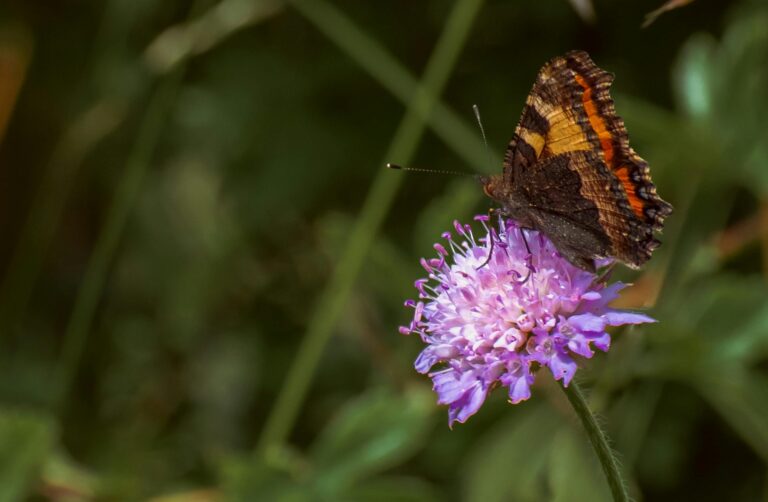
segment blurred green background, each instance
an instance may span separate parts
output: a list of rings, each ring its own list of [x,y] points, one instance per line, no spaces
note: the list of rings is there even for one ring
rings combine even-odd
[[[429,1],[281,0],[4,0],[0,13],[0,500],[299,501],[607,501],[608,488],[578,423],[549,375],[539,375],[531,401],[511,407],[497,391],[474,418],[450,432],[445,409],[435,405],[429,381],[411,368],[421,343],[396,331],[411,313],[401,306],[421,272],[418,262],[454,218],[466,220],[490,206],[472,179],[397,173],[383,169],[384,162],[474,172],[495,172],[538,68],[551,57],[575,48],[588,50],[598,65],[617,74],[613,92],[635,149],[650,162],[659,193],[676,206],[653,261],[640,273],[622,269],[618,278],[632,283],[620,305],[650,311],[658,325],[616,332],[612,351],[584,364],[579,375],[612,438],[635,500],[768,500],[768,4],[763,0],[733,2],[699,0],[666,13],[644,30],[640,24],[663,0]],[[484,148],[470,108],[476,103],[482,112],[491,152]]]

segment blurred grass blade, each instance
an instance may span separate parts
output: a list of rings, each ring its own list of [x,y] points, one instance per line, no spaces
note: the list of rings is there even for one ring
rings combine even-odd
[[[281,0],[224,0],[195,19],[166,29],[150,44],[145,53],[147,64],[158,73],[166,73],[182,61],[190,57],[202,54],[240,30],[271,16],[280,11],[285,3]]]
[[[400,174],[382,168],[389,161],[408,165],[425,131],[425,123],[447,81],[481,5],[483,0],[457,0],[425,71],[423,82],[399,126],[384,158],[375,169],[379,169],[354,228],[331,279],[316,304],[305,335],[287,377],[260,437],[257,449],[262,456],[284,443],[293,426],[320,358],[339,320],[370,247],[394,199],[402,179]],[[294,5],[304,13],[318,10],[322,13],[327,4],[319,0],[294,0]],[[324,16],[310,18],[322,24],[326,32],[334,33],[336,28],[333,24],[339,18]]]
[[[663,5],[651,12],[646,15],[643,23],[641,28],[647,28],[654,22],[663,14],[670,11],[680,8],[689,4],[695,0],[669,0],[663,4]]]
[[[453,220],[471,219],[473,211],[485,196],[483,192],[477,185],[466,180],[458,180],[446,186],[442,194],[425,202],[424,208],[417,215],[413,232],[416,244],[414,249],[420,252],[431,253],[435,237],[439,235],[447,229],[451,229]],[[412,291],[411,279],[405,286],[409,288],[408,293]]]
[[[97,303],[102,291],[109,266],[116,251],[120,238],[165,125],[167,116],[174,102],[185,73],[186,66],[182,64],[169,74],[163,77],[150,97],[139,128],[139,133],[121,177],[117,182],[115,195],[85,272],[64,336],[62,353],[54,375],[57,389],[53,397],[54,408],[59,408],[67,397],[82,356],[88,333],[91,328]],[[194,15],[207,5],[207,0],[197,0],[190,10],[190,15]]]
[[[622,454],[621,461],[627,472],[632,472],[635,463],[646,440],[653,418],[656,413],[663,388],[663,384],[658,382],[648,382],[644,386],[627,391],[617,405],[610,418],[616,432],[614,436],[617,448]]]
[[[756,372],[743,372],[713,367],[711,371],[692,375],[692,383],[699,391],[703,398],[711,404],[753,450],[762,458],[764,462],[768,462],[768,427],[766,427],[766,417],[768,417],[768,379]]]
[[[139,134],[124,171],[117,182],[115,196],[87,267],[64,336],[63,351],[57,368],[55,381],[59,387],[56,397],[56,406],[60,405],[68,393],[83,351],[88,333],[91,327],[97,303],[100,296],[107,273],[140,186],[164,127],[166,118],[177,92],[184,72],[180,69],[163,80],[153,94],[148,105],[139,130]]]
[[[595,22],[596,18],[595,10],[593,5],[592,0],[569,0],[569,1],[573,8],[582,20],[587,23],[592,24]]]
[[[37,475],[43,464],[53,443],[56,432],[54,423],[49,417],[26,412],[11,410],[0,410],[0,502],[11,502],[26,499]]]
[[[550,450],[550,460],[547,472],[549,484],[552,495],[550,501],[555,502],[579,502],[583,501],[598,502],[607,502],[612,500],[611,496],[604,481],[599,465],[595,460],[594,455],[573,429],[564,428],[556,435]]]
[[[292,2],[295,8],[315,25],[318,29],[379,83],[405,105],[412,103],[419,91],[419,84],[415,77],[382,46],[375,40],[371,38],[351,20],[329,3],[323,1],[296,0]],[[460,118],[440,101],[436,100],[432,107],[431,113],[423,117],[437,136],[465,162],[477,169],[484,170],[501,165],[501,158],[497,155],[491,154],[490,165],[488,152],[474,125],[468,123]]]

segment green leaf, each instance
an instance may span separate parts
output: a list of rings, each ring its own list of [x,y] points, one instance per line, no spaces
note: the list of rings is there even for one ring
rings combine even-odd
[[[512,407],[509,411],[510,418],[491,430],[480,440],[466,462],[465,470],[466,500],[470,502],[505,502],[511,500],[522,502],[545,500],[544,474],[554,433],[561,424],[550,407],[527,403]]]
[[[275,465],[269,464],[264,460],[256,458],[227,458],[222,461],[219,467],[220,484],[224,495],[224,500],[235,502],[249,502],[255,500],[266,500],[278,502],[308,502],[316,500],[312,495],[311,488],[306,481],[307,473],[302,468],[300,459],[289,452],[284,450],[285,458],[271,459]]]
[[[5,409],[0,411],[0,502],[22,500],[29,492],[46,458],[53,443],[56,433],[56,428],[51,418],[45,415],[26,411]]]
[[[768,417],[768,379],[756,372],[744,372],[722,368],[718,368],[719,372],[710,372],[706,374],[692,375],[692,379],[703,398],[708,401],[754,451],[768,462],[768,427],[766,427],[766,417]]]
[[[550,462],[547,470],[552,502],[610,501],[611,497],[604,475],[593,452],[590,447],[585,436],[579,436],[576,431],[564,427],[556,436],[550,448]]]
[[[685,313],[685,318],[696,321],[693,327],[697,333],[706,335],[721,342],[729,340],[722,335],[736,334],[741,331],[742,325],[750,321],[753,316],[765,307],[765,300],[768,295],[768,288],[763,279],[756,277],[742,277],[722,275],[714,279],[698,285],[690,294],[690,301],[683,306]]]
[[[768,460],[768,430],[765,426],[765,418],[768,414],[768,380],[760,373],[748,368],[760,359],[768,346],[768,307],[765,303],[768,287],[761,277],[721,276],[706,281],[702,281],[688,291],[684,301],[677,303],[666,318],[667,324],[663,337],[651,337],[653,357],[662,362],[653,370],[656,374],[683,382],[694,388],[759,455]]]
[[[674,78],[679,104],[689,116],[698,119],[703,119],[708,117],[712,114],[713,102],[716,98],[714,94],[712,73],[717,45],[716,41],[710,34],[697,34],[690,38],[682,48],[677,66],[674,71]]]
[[[750,362],[763,358],[768,352],[768,305],[763,304],[760,308],[754,309],[738,328],[728,337],[728,341],[723,343],[724,356],[729,358],[740,359]],[[763,279],[760,279],[761,285],[765,284]]]
[[[94,474],[78,464],[63,451],[53,451],[49,455],[42,469],[42,479],[44,484],[57,487],[68,493],[76,494],[87,500],[92,499],[99,488],[100,481]]]
[[[385,390],[374,390],[349,404],[321,434],[311,448],[310,457],[316,470],[316,484],[321,492],[330,494],[339,493],[359,480],[398,464],[419,449],[423,443],[430,423],[430,415],[434,408],[434,395],[421,386],[410,390],[404,395],[397,395]]]
[[[685,45],[674,71],[677,95],[680,105],[695,122],[698,129],[712,137],[712,144],[721,150],[723,158],[727,160],[729,169],[722,171],[718,178],[730,176],[760,195],[768,192],[768,177],[761,161],[767,156],[768,140],[763,124],[766,111],[765,100],[756,99],[768,85],[768,75],[764,62],[768,55],[766,43],[768,35],[763,28],[768,20],[768,12],[754,9],[744,9],[729,26],[719,42],[708,34],[694,35]],[[699,143],[706,147],[706,141],[700,139]]]
[[[729,212],[735,200],[734,192],[723,190],[723,181],[721,177],[695,175],[689,183],[689,199],[677,207],[674,220],[670,223],[670,229],[674,234],[673,238],[667,231],[665,240],[673,252],[667,269],[663,288],[657,301],[659,319],[666,319],[675,315],[679,305],[687,301],[688,296],[699,288],[690,288],[692,280],[703,275],[711,269],[692,259],[711,239],[712,234],[725,226]],[[711,148],[700,147],[702,151],[712,152]],[[712,200],[717,200],[718,204],[713,204]],[[714,160],[718,155],[712,154]]]
[[[684,299],[666,310],[664,336],[653,336],[648,339],[657,347],[656,356],[665,360],[663,367],[666,372],[686,378],[693,373],[692,368],[698,371],[719,373],[724,366],[739,367],[758,359],[768,345],[768,306],[764,303],[768,293],[768,286],[762,278],[720,275],[708,280],[697,283],[695,288],[688,289]]]
[[[718,279],[712,281],[705,287],[698,288],[691,296],[703,304],[702,314],[692,331],[694,336],[698,337],[703,335],[714,342],[712,358],[719,364],[735,362],[742,363],[759,358],[759,350],[768,346],[768,306],[765,301],[768,296],[768,285],[763,278],[758,276],[750,277],[721,275]]]
[[[375,477],[352,488],[340,497],[339,501],[359,502],[436,502],[445,498],[440,497],[433,486],[420,479],[401,476]]]

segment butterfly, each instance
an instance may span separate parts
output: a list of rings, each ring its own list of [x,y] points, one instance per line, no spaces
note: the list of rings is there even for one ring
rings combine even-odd
[[[664,220],[672,211],[672,206],[657,195],[648,165],[630,146],[624,122],[616,113],[609,91],[613,75],[597,67],[585,51],[573,51],[551,60],[542,67],[528,97],[519,122],[505,154],[502,174],[480,178],[484,192],[501,206],[498,212],[546,235],[565,258],[580,269],[595,271],[595,259],[611,257],[633,268],[642,266],[660,244],[653,234],[662,229]]]

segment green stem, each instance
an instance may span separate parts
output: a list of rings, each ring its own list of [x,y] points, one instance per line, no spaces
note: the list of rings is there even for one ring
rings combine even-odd
[[[379,172],[373,184],[332,277],[316,304],[308,325],[308,329],[262,432],[257,445],[257,454],[262,456],[270,454],[284,444],[295,422],[322,354],[345,308],[353,286],[376,235],[394,199],[401,182],[401,176],[379,167]],[[424,133],[426,123],[460,53],[483,0],[457,0],[425,71],[423,82],[413,99],[400,125],[380,166],[389,161],[408,164]],[[307,13],[322,11],[329,6],[320,0],[293,0],[293,6],[316,22],[332,20],[335,18],[314,17]],[[333,32],[333,26],[325,26],[324,32]]]
[[[573,380],[568,387],[562,387],[575,412],[581,421],[584,428],[602,467],[615,502],[628,502],[629,498],[626,487],[621,475],[617,460],[608,443],[607,434],[602,430],[590,409],[578,384]]]

